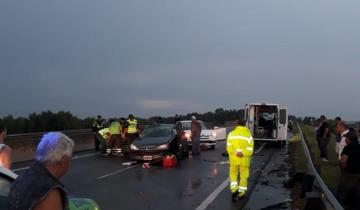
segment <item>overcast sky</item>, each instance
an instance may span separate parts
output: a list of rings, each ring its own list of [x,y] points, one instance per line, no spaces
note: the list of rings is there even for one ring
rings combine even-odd
[[[9,1],[5,0],[0,3],[0,116],[11,114],[17,116],[27,116],[30,112],[67,110],[81,117],[102,114],[107,117],[124,116],[130,113],[144,117],[155,115],[169,116],[179,113],[214,111],[217,107],[239,109],[249,102],[269,102],[287,104],[291,113],[300,116],[325,114],[330,117],[339,115],[349,120],[360,120],[359,104],[360,58],[360,0],[341,1],[335,0],[306,0],[302,1],[274,0],[267,1],[187,0],[176,1],[170,0],[25,0]]]

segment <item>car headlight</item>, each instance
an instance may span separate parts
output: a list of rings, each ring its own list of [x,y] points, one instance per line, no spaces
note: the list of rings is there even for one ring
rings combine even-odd
[[[215,132],[213,132],[212,135],[213,138],[217,138],[215,137],[217,136]]]
[[[131,150],[138,150],[138,149],[135,145],[131,144],[130,147]]]
[[[185,133],[185,136],[186,138],[190,138],[191,136],[189,133]]]
[[[168,148],[168,144],[164,144],[159,146],[155,149],[162,150],[167,150]]]

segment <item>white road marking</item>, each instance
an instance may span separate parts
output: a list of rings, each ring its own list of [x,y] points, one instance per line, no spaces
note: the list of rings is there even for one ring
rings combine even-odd
[[[98,179],[102,179],[118,174],[131,169],[139,166],[140,165],[136,165],[132,166],[122,169],[116,171],[111,173],[106,174],[102,176],[98,177]]]
[[[14,172],[25,170],[29,168],[30,167],[22,167],[24,168],[20,168],[12,170]]]
[[[87,154],[78,156],[73,156],[72,159],[73,160],[84,158],[89,157],[95,156],[99,154],[100,153],[89,153],[91,154]],[[12,170],[14,172],[16,172],[28,169],[30,167],[22,167],[24,168],[20,168]]]
[[[197,210],[205,210],[216,198],[229,184],[229,180],[227,177],[227,179],[223,181],[223,183],[216,188],[200,205],[195,209]]]
[[[195,209],[198,210],[205,210],[217,197],[229,184],[229,178],[228,178],[224,180],[222,184],[220,184],[205,200]],[[261,152],[261,150],[265,147],[266,143],[263,143],[260,148],[256,150],[254,154]]]
[[[73,160],[83,158],[95,156],[99,155],[101,153],[95,152],[97,153],[93,153],[77,156],[73,156],[72,158]]]

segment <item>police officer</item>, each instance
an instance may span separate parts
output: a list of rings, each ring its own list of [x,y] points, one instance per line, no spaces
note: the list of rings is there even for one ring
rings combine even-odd
[[[110,137],[110,129],[106,127],[102,129],[97,132],[96,136],[101,145],[101,154],[106,154],[107,144],[109,143]]]
[[[102,129],[104,126],[104,120],[103,120],[101,115],[99,115],[98,114],[97,119],[94,120],[92,127],[92,131],[94,135],[94,141],[95,147],[95,151],[99,151],[99,147],[100,143],[96,135],[98,131]]]
[[[128,118],[127,123],[125,129],[125,136],[128,146],[130,146],[130,145],[135,139],[139,137],[139,130],[138,123],[134,116],[135,115],[130,114]]]
[[[229,161],[230,167],[229,171],[230,181],[230,187],[232,194],[232,200],[235,201],[241,198],[245,197],[247,189],[247,184],[250,171],[250,165],[251,157],[253,153],[254,143],[252,136],[249,130],[245,125],[245,120],[238,120],[237,125],[234,130],[229,133],[227,139],[227,151],[229,155]],[[240,182],[238,182],[238,177],[240,171]]]
[[[120,143],[122,134],[122,129],[120,124],[116,119],[112,119],[109,128],[110,137],[108,145],[108,153],[116,152],[117,153],[121,152],[121,149],[118,147]]]

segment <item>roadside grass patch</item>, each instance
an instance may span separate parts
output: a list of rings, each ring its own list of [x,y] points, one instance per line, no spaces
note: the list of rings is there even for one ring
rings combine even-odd
[[[301,172],[306,172],[308,171],[307,164],[304,152],[303,147],[300,136],[297,130],[294,130],[294,134],[292,138],[289,141],[289,147],[291,155],[292,170],[293,174],[295,174]],[[295,183],[292,189],[292,198],[293,200],[292,209],[303,209],[305,203],[305,199],[301,197],[301,184],[297,183]]]
[[[329,162],[323,162],[320,157],[320,153],[315,136],[315,132],[314,127],[307,125],[303,125],[302,127],[304,135],[306,136],[308,143],[311,148],[311,154],[315,167],[319,168],[318,172],[330,190],[334,191],[337,185],[340,173],[340,169],[338,163],[337,156],[336,158],[335,146],[336,144],[334,135],[331,136],[330,142],[328,146],[328,154]]]

